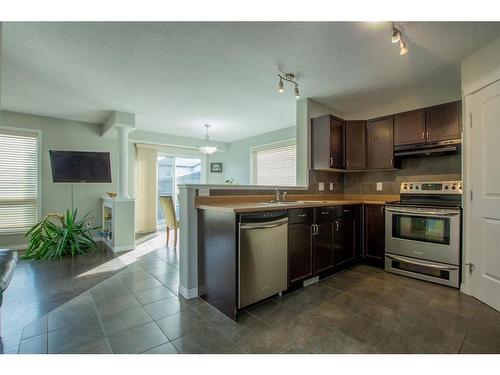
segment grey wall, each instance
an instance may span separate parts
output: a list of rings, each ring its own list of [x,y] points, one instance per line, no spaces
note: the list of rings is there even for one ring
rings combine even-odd
[[[109,191],[117,191],[118,171],[118,143],[116,139],[107,139],[100,136],[101,126],[92,124],[24,114],[11,112],[2,112],[2,126],[11,127],[21,129],[35,129],[41,131],[41,182],[40,186],[41,192],[41,216],[54,212],[63,212],[71,207],[70,183],[53,183],[49,155],[49,150],[53,149],[62,150],[103,151],[111,152],[112,179],[111,183],[74,184],[74,197],[75,205],[81,214],[91,212],[93,217],[93,224],[101,226],[101,202],[100,197]],[[17,245],[27,242],[22,235],[1,235],[0,240],[0,247],[4,246]]]
[[[224,180],[227,179],[232,178],[241,185],[247,185],[251,184],[250,177],[250,151],[252,147],[265,145],[276,142],[294,139],[296,135],[295,131],[295,127],[289,127],[283,129],[236,141],[228,144],[226,152],[217,153],[210,157],[210,161],[220,161],[224,162],[223,170]],[[212,173],[212,180],[214,177]]]
[[[392,171],[382,171],[378,172],[374,171],[367,172],[345,173],[344,178],[344,194],[399,194],[401,181],[432,181],[461,180],[461,157],[458,153],[457,155],[442,156],[408,159],[404,159],[400,170]],[[377,191],[376,187],[377,182],[383,182],[383,191]]]

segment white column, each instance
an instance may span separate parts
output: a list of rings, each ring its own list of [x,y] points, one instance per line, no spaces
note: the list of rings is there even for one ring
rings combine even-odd
[[[127,199],[129,198],[128,189],[128,134],[130,129],[126,127],[122,126],[118,126],[117,129],[119,141],[119,178],[118,193],[118,197]]]

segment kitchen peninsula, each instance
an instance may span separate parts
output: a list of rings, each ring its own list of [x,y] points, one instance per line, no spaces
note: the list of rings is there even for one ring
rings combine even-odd
[[[385,202],[399,199],[397,195],[346,195],[340,194],[316,195],[294,195],[287,197],[287,201],[271,201],[274,196],[267,195],[196,197],[196,206],[198,213],[198,291],[200,296],[232,319],[237,320],[239,310],[278,293],[285,293],[331,275],[356,263],[378,258],[381,266],[383,257],[383,238],[373,240],[375,232],[383,237],[383,220],[368,219],[366,215],[378,215],[383,219],[383,210]]]

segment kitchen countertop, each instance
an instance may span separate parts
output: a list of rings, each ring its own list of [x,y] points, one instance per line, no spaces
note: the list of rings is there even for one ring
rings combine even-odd
[[[208,210],[213,210],[236,213],[246,212],[267,211],[300,208],[323,207],[345,205],[368,204],[380,205],[385,204],[388,200],[341,199],[331,200],[305,200],[295,201],[297,202],[291,201],[284,204],[271,204],[267,202],[252,202],[222,203],[223,202],[216,203],[198,203],[196,206],[197,209]],[[289,200],[292,197],[288,197]]]

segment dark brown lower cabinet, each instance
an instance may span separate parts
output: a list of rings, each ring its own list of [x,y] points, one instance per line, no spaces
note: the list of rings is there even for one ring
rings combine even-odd
[[[333,224],[331,221],[328,221],[317,224],[317,233],[313,236],[314,258],[314,268],[315,274],[326,271],[332,269],[334,265],[333,260]]]
[[[334,264],[336,269],[340,270],[351,265],[356,259],[357,250],[356,248],[357,242],[356,238],[357,232],[356,227],[357,223],[355,217],[347,214],[345,217],[337,218],[334,220],[333,246]]]
[[[369,264],[380,267],[384,267],[385,245],[385,218],[384,205],[364,205],[364,261]]]
[[[288,231],[288,260],[288,285],[308,278],[313,276],[313,262],[312,239],[312,223],[310,222],[303,223],[291,224],[290,223]]]

